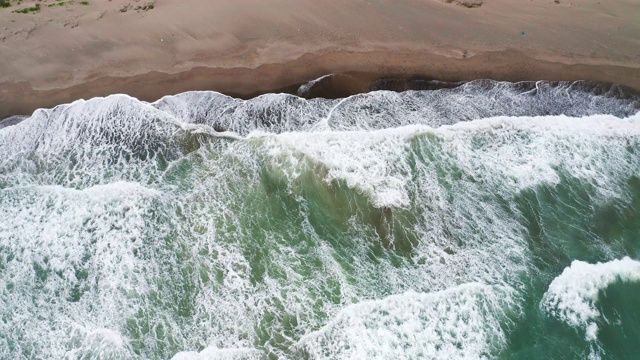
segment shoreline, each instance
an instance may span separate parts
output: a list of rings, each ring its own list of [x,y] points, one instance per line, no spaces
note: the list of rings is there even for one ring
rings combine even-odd
[[[509,81],[562,81],[585,80],[620,84],[640,91],[640,10],[636,0],[603,1],[599,0],[370,0],[354,1],[332,0],[251,0],[237,1],[119,0],[82,2],[49,0],[8,0],[12,6],[0,10],[0,56],[4,61],[0,69],[0,119],[86,98],[124,93],[146,101],[154,101],[164,96],[192,90],[211,90],[239,98],[248,98],[270,92],[296,92],[298,86],[328,74],[342,74],[322,96],[345,96],[369,90],[371,82],[381,78],[420,78],[447,81],[486,79]],[[41,4],[36,13],[22,14],[14,11]]]
[[[244,99],[275,92],[295,94],[301,85],[329,74],[342,76],[320,93],[305,97],[343,97],[369,91],[372,83],[377,80],[387,78],[411,79],[416,78],[449,82],[489,79],[500,81],[567,81],[584,80],[621,85],[640,92],[640,68],[600,64],[565,63],[541,60],[515,50],[486,52],[463,58],[450,57],[423,51],[392,52],[384,50],[357,52],[343,50],[314,55],[308,53],[294,60],[277,63],[264,64],[254,68],[222,68],[196,67],[179,73],[167,73],[156,71],[130,76],[101,76],[69,87],[46,89],[35,89],[26,81],[14,83],[0,83],[0,120],[16,115],[29,115],[39,108],[50,108],[77,100],[123,93],[145,101],[153,102],[164,96],[190,91],[209,90]]]

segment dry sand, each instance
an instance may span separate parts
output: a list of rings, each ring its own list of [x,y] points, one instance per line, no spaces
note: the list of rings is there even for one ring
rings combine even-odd
[[[33,6],[34,0],[0,10],[0,118],[78,99],[124,92],[150,102],[164,95],[185,91],[209,89],[244,97],[271,91],[295,90],[296,85],[328,73],[346,73],[356,77],[357,89],[365,89],[372,79],[388,76],[406,77],[415,75],[444,80],[468,80],[480,78],[503,80],[570,80],[583,79],[619,83],[640,90],[640,2],[635,0],[486,0],[482,2],[471,0],[156,0],[151,10],[134,10],[148,2],[141,0],[92,0],[88,6],[76,3],[47,7],[55,1],[41,1],[41,12],[33,14],[15,14],[12,10]]]

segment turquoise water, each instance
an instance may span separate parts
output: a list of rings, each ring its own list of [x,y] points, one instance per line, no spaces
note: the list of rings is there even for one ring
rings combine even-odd
[[[411,359],[448,358],[535,359],[564,358],[633,359],[640,351],[640,131],[640,99],[622,88],[586,83],[507,83],[475,81],[453,89],[396,93],[382,91],[336,100],[306,100],[289,95],[272,94],[245,101],[210,92],[192,92],[164,98],[152,105],[120,94],[38,111],[20,123],[0,130],[0,359]]]

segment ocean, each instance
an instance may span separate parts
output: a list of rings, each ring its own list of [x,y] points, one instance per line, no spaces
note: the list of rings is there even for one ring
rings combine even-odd
[[[501,82],[477,80],[451,88],[403,92],[377,91],[339,99],[307,99],[285,94],[269,94],[245,101],[213,92],[188,92],[148,103],[122,94],[39,110],[16,125],[0,128],[0,359],[532,359],[633,359],[640,351],[640,96],[624,88],[586,82]]]

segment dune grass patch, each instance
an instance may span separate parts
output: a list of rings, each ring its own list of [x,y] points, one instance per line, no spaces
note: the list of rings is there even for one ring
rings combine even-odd
[[[30,13],[36,13],[40,12],[41,8],[40,4],[36,4],[35,6],[21,9],[15,10],[12,12],[15,13],[27,14]]]

